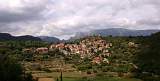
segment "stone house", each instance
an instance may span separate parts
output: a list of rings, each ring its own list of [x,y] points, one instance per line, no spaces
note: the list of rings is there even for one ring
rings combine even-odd
[[[44,54],[49,52],[49,49],[46,47],[41,47],[36,49],[36,53],[40,54]]]

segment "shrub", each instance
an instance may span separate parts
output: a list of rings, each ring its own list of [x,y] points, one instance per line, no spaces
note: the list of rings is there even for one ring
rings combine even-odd
[[[92,72],[91,71],[87,71],[87,74],[92,74]]]
[[[93,70],[94,74],[95,73],[99,72],[97,70]]]
[[[101,72],[99,73],[98,73],[95,75],[101,77],[107,75],[105,73]]]

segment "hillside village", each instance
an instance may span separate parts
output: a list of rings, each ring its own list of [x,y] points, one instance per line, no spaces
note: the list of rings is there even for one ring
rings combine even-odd
[[[55,44],[50,45],[49,48],[45,47],[35,48],[27,48],[23,49],[23,52],[26,53],[33,53],[41,55],[42,54],[46,54],[50,51],[54,51],[52,50],[57,49],[65,55],[67,56],[70,55],[80,55],[81,60],[82,59],[87,57],[88,58],[92,59],[92,62],[95,63],[100,64],[98,63],[104,62],[109,63],[108,59],[106,58],[111,56],[111,51],[109,50],[112,46],[112,43],[110,43],[104,40],[100,37],[89,37],[87,38],[86,39],[79,42],[79,44],[67,44],[63,43]],[[36,54],[35,56],[37,56]]]
[[[160,81],[160,0],[0,0],[0,81]]]
[[[149,54],[149,57],[144,57],[139,55],[144,54],[145,54],[148,48],[153,48],[159,46],[157,43],[153,44],[147,41],[158,41],[149,39],[151,40],[145,41],[149,38],[141,37],[110,37],[92,36],[88,36],[83,38],[68,42],[52,43],[48,44],[44,42],[29,41],[23,42],[25,41],[11,41],[1,42],[0,46],[2,54],[8,54],[10,53],[9,57],[12,57],[17,58],[18,61],[23,67],[25,74],[31,73],[33,78],[38,81],[40,80],[36,79],[40,77],[44,78],[48,78],[47,77],[51,78],[55,80],[60,75],[60,71],[64,73],[64,77],[65,79],[69,77],[74,78],[74,79],[78,77],[81,78],[86,77],[90,78],[91,77],[96,77],[104,75],[104,76],[115,77],[135,77],[135,72],[139,71],[140,72],[141,70],[140,68],[145,67],[137,64],[139,63],[143,64],[143,60],[141,59],[148,58],[144,60],[146,60],[153,56]],[[145,73],[146,74],[145,70],[140,73]],[[154,78],[157,75],[153,75]],[[154,50],[150,50],[151,52]]]
[[[104,40],[103,40],[99,37],[89,37],[86,39],[79,42],[81,43],[77,44],[66,44],[62,43],[58,44],[54,45],[56,44],[50,46],[50,48],[51,50],[57,48],[66,55],[76,54],[80,55],[80,59],[81,57],[82,59],[86,57],[93,59],[93,62],[96,63],[100,63],[102,61],[106,61],[108,64],[109,62],[106,58],[110,56],[111,54],[109,50],[109,49],[112,45],[112,44],[107,42]]]
[[[68,61],[64,59],[65,58],[69,58],[72,62],[73,64],[77,63],[76,64],[85,62],[84,60],[88,59],[89,60],[89,64],[99,64],[113,65],[113,63],[111,64],[111,59],[109,58],[113,58],[115,55],[113,50],[112,51],[113,45],[112,43],[105,40],[102,37],[98,36],[90,36],[85,38],[84,38],[78,41],[80,42],[76,43],[64,43],[52,44],[47,47],[33,48],[27,48],[23,49],[24,58],[28,60],[27,58],[29,58],[32,63],[27,64],[29,63],[27,61],[26,66],[26,67],[31,68],[31,64],[33,66],[38,66],[41,68],[47,68],[51,71],[59,70],[58,67],[60,67],[61,64],[59,62],[55,62],[58,61],[58,58],[66,62]],[[128,42],[127,45],[127,47],[138,47],[138,45],[133,42]],[[75,71],[75,68],[74,68],[70,66],[70,68],[66,69],[64,66],[65,70],[71,71]],[[57,54],[56,56],[60,56],[60,58],[55,57],[55,53],[56,54]],[[78,56],[80,57],[76,59],[75,57],[72,56]],[[74,62],[74,59],[79,60]],[[57,65],[54,64],[57,63]],[[56,67],[57,69],[54,68]],[[53,55],[54,53],[54,57]],[[61,58],[62,56],[63,58]],[[123,59],[122,61],[124,61]],[[129,62],[128,63],[129,65]]]

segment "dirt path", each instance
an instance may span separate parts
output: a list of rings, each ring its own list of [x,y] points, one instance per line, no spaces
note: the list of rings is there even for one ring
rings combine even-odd
[[[52,78],[39,78],[38,81],[56,81]]]

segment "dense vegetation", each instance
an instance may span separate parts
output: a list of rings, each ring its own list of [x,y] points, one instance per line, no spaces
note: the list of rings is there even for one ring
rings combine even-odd
[[[18,64],[18,61],[10,56],[9,54],[5,53],[1,54],[0,55],[0,80],[3,81],[33,81],[31,74],[26,73],[28,74],[26,74],[23,70],[22,66],[21,66],[19,62]]]
[[[83,71],[87,71],[88,74],[102,71],[103,72],[118,72],[118,76],[124,76],[124,73],[131,73],[133,74],[128,76],[133,77],[144,79],[142,80],[147,81],[159,81],[160,79],[160,58],[159,60],[160,54],[160,50],[159,52],[160,46],[160,42],[159,44],[160,38],[160,33],[157,33],[150,36],[142,37],[144,36],[132,37],[111,37],[113,36],[104,37],[102,38],[111,43],[113,44],[113,47],[109,50],[112,51],[112,54],[109,60],[112,62],[109,64],[94,65],[90,63],[91,60],[87,58],[85,60],[81,60],[79,56],[71,56],[73,57],[69,60],[73,62],[69,62],[71,63],[74,63],[76,65],[73,67],[77,67],[79,70]],[[75,41],[73,42],[70,43],[80,43],[78,42],[84,39],[80,39]],[[132,46],[127,45],[131,42],[135,43],[134,44],[133,46],[131,45]]]
[[[140,41],[141,43],[141,49],[135,59],[135,61],[139,68],[137,71],[138,77],[139,77],[145,80],[146,81],[159,81],[160,79],[160,64],[159,60],[160,62],[159,56],[160,58],[160,42],[159,44],[160,38],[160,33],[156,33],[149,37],[145,37],[144,39]]]
[[[47,44],[43,42],[37,41],[1,41],[0,44],[0,81],[32,81],[32,77],[31,75],[27,73],[27,75],[24,71],[23,68],[19,62],[22,61],[22,49],[28,47],[37,47],[46,46]]]

